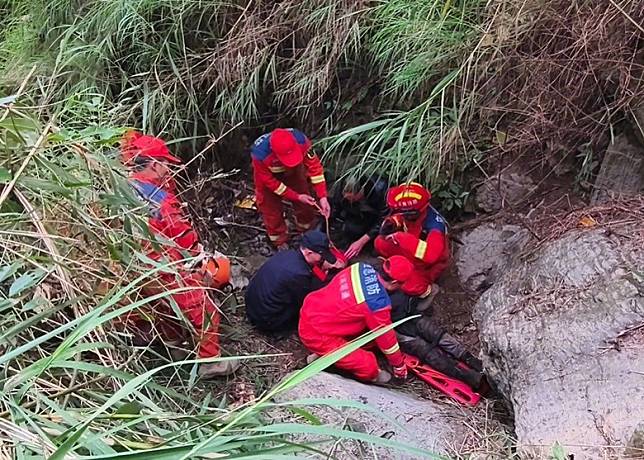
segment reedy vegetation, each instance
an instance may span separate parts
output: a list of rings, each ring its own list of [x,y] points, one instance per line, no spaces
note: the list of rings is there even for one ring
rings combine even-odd
[[[375,338],[373,333],[289,376],[251,403],[232,409],[195,382],[194,360],[175,363],[151,347],[132,348],[123,329],[117,326],[119,318],[174,291],[147,298],[140,297],[138,288],[159,270],[173,270],[173,266],[155,264],[146,257],[136,241],[152,237],[146,232],[146,218],[124,179],[113,145],[123,131],[102,127],[103,100],[98,98],[89,110],[81,106],[55,107],[51,118],[41,111],[11,105],[4,110],[0,123],[0,181],[3,185],[0,200],[0,364],[0,452],[11,458],[131,458],[170,459],[220,456],[230,458],[297,458],[297,453],[322,454],[323,441],[336,439],[355,440],[405,450],[415,457],[435,458],[431,453],[375,436],[324,425],[306,410],[307,401],[273,404],[271,399],[333,363],[336,359]],[[301,423],[285,422],[269,418],[278,409]],[[329,400],[325,403],[343,408],[354,403]],[[293,442],[291,435],[313,436],[306,442]]]
[[[538,161],[553,155],[573,155],[590,144],[596,152],[605,142],[607,132],[634,108],[633,103],[642,93],[642,10],[636,0],[576,2],[493,1],[471,0],[424,1],[414,0],[364,1],[355,0],[265,1],[110,0],[98,2],[5,0],[0,64],[17,84],[35,61],[39,85],[48,89],[44,104],[74,96],[90,100],[97,93],[115,102],[114,119],[117,125],[129,124],[176,138],[193,138],[239,124],[250,136],[276,125],[299,125],[318,138],[332,136],[323,143],[329,164],[339,171],[386,171],[394,180],[412,178],[429,183],[435,191],[453,181],[466,166],[480,165],[491,156],[539,152]],[[245,154],[243,145],[225,145],[220,156]]]
[[[115,123],[140,125],[144,130],[183,138],[211,132],[229,124],[279,123],[298,119],[297,125],[326,127],[310,129],[318,137],[333,133],[351,121],[355,111],[366,104],[385,113],[387,135],[378,135],[372,129],[362,130],[360,154],[369,152],[370,167],[395,171],[399,177],[418,172],[424,178],[434,178],[446,161],[436,142],[438,136],[453,127],[456,121],[455,109],[440,109],[440,102],[446,103],[449,84],[434,90],[436,82],[452,82],[457,57],[471,43],[484,2],[472,0],[420,2],[413,0],[374,2],[341,0],[224,2],[219,0],[198,1],[164,0],[54,1],[35,5],[25,0],[14,0],[8,5],[3,42],[5,61],[1,64],[18,83],[35,59],[38,64],[37,77],[48,88],[46,104],[74,95],[103,94],[116,103]],[[332,142],[334,159],[346,159],[351,142]],[[344,86],[364,80],[372,83],[357,94],[342,90]],[[420,163],[428,153],[432,161],[418,171],[410,171],[410,166]],[[356,164],[354,155],[350,155],[350,165]],[[414,109],[419,99],[426,101]]]

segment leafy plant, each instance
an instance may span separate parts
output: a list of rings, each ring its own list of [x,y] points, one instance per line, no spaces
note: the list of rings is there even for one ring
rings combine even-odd
[[[441,209],[445,209],[446,211],[450,211],[454,209],[462,209],[465,205],[465,204],[471,192],[464,190],[462,186],[452,181],[443,188],[439,188],[436,194],[441,201]]]

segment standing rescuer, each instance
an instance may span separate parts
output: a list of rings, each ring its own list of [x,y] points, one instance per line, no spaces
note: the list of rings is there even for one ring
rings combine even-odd
[[[377,269],[365,263],[356,263],[338,273],[327,286],[306,296],[300,315],[299,330],[300,338],[305,347],[315,354],[310,359],[328,354],[340,348],[363,333],[391,325],[391,301],[387,292],[394,292],[408,279],[413,269],[412,265],[403,257],[395,256],[383,262]],[[336,362],[334,366],[352,373],[358,379],[369,382],[386,383],[391,379],[391,374],[379,368],[375,353],[362,348],[353,352]],[[374,340],[376,344],[386,357],[393,369],[394,376],[405,379],[407,371],[394,330],[389,330]]]
[[[413,273],[401,289],[410,296],[428,297],[432,292],[432,285],[447,267],[449,263],[450,255],[446,223],[443,217],[429,203],[431,196],[430,192],[424,187],[416,183],[409,183],[390,188],[387,194],[387,204],[391,212],[390,216],[383,221],[380,231],[380,235],[374,240],[374,247],[379,254],[384,257],[399,255],[404,257],[414,265]]]
[[[163,141],[158,138],[131,132],[124,137],[121,150],[122,163],[130,169],[129,182],[141,200],[146,204],[150,214],[148,224],[152,234],[163,237],[166,241],[161,240],[157,251],[150,244],[146,245],[149,250],[148,256],[154,260],[171,264],[176,273],[168,271],[159,271],[156,279],[144,287],[144,294],[151,295],[169,290],[190,288],[184,291],[172,294],[172,298],[193,326],[198,336],[196,340],[199,346],[198,357],[203,358],[220,357],[218,329],[220,318],[219,310],[207,293],[207,287],[221,287],[229,282],[230,264],[227,258],[205,256],[197,234],[182,209],[181,203],[177,198],[174,180],[171,174],[171,165],[178,165],[181,161],[171,154]],[[173,321],[169,320],[173,315],[170,307],[162,300],[151,314],[155,317],[155,325],[165,340],[172,342],[182,341],[184,330]],[[231,373],[240,365],[236,359],[220,362],[202,364],[199,369],[200,376],[207,378]],[[200,258],[200,263],[190,266],[182,262],[187,258]],[[134,315],[135,326],[138,330],[145,320]]]
[[[327,191],[323,167],[318,157],[311,149],[311,142],[306,135],[295,129],[276,129],[271,132],[263,135],[256,140],[251,148],[257,206],[262,215],[268,236],[272,244],[281,249],[285,248],[288,240],[288,231],[284,216],[283,199],[293,203],[296,230],[301,233],[312,228],[316,220],[316,205],[324,216],[328,217],[331,211],[327,196]],[[318,198],[318,204],[311,194],[311,188]]]

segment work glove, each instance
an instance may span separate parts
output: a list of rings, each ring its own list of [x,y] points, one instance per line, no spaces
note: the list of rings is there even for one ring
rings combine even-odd
[[[393,366],[392,368],[394,377],[403,380],[407,378],[408,372],[407,366],[404,363],[399,366]]]
[[[380,235],[385,236],[392,234],[398,231],[400,225],[398,220],[395,216],[391,216],[384,219],[382,223],[379,231]]]

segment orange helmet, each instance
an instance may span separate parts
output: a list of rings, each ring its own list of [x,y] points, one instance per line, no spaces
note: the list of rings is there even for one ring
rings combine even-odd
[[[148,135],[143,135],[135,131],[129,131],[123,138],[121,146],[121,160],[124,165],[130,165],[136,162],[137,157],[152,158],[167,161],[173,163],[181,163],[180,159],[172,155],[169,150],[164,141],[160,138]]]
[[[205,273],[210,279],[213,287],[220,288],[228,284],[230,281],[231,272],[230,261],[226,256],[222,256],[220,257],[211,257],[205,260],[202,268]]]
[[[392,187],[388,190],[386,199],[388,207],[394,212],[418,211],[422,212],[429,206],[429,202],[431,198],[431,194],[429,190],[417,183],[412,182]]]

